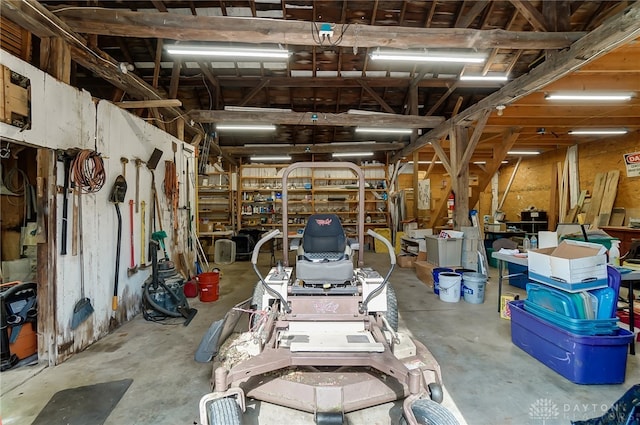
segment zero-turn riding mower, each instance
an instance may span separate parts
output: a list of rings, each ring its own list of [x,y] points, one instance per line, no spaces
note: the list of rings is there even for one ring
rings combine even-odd
[[[429,350],[421,343],[398,331],[398,313],[396,297],[389,280],[396,261],[394,250],[389,241],[371,230],[367,233],[387,246],[391,265],[385,277],[363,263],[365,181],[363,171],[352,163],[295,163],[284,170],[282,185],[282,232],[274,229],[257,242],[251,259],[254,270],[259,277],[252,298],[237,305],[221,320],[212,324],[196,353],[196,361],[210,361],[213,357],[212,391],[200,400],[200,424],[240,424],[247,397],[313,413],[317,424],[343,424],[345,413],[397,400],[404,400],[402,421],[411,424],[458,424],[451,412],[441,405],[443,394],[439,365]],[[358,176],[358,242],[348,240],[337,214],[314,214],[308,218],[303,234],[289,246],[287,203],[287,177],[296,168],[350,168]],[[283,263],[273,267],[265,277],[258,270],[257,261],[261,246],[282,237]],[[244,314],[249,314],[248,330],[238,335],[234,330]],[[296,250],[295,268],[288,265],[289,250]],[[357,251],[357,266],[352,256]]]

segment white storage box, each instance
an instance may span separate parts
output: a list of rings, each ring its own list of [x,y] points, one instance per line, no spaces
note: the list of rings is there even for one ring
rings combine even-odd
[[[558,246],[528,251],[528,258],[529,278],[536,281],[570,292],[575,292],[608,287],[606,248],[601,244],[570,240],[564,240]]]
[[[441,238],[431,235],[425,236],[426,241],[427,261],[432,264],[436,265],[440,267],[460,266],[461,262],[462,248],[462,238]]]
[[[218,264],[231,264],[235,262],[236,256],[236,245],[235,241],[228,239],[220,239],[215,241],[214,262]]]

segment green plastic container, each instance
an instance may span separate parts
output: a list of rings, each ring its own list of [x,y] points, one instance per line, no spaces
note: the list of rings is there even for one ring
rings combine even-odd
[[[593,243],[601,244],[609,250],[611,247],[611,240],[620,240],[617,238],[601,236],[589,236],[588,242]],[[568,240],[584,241],[584,236],[572,236],[566,235],[561,237],[561,240],[570,239]]]

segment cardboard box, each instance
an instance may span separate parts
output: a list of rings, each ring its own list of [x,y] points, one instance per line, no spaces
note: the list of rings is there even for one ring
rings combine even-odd
[[[397,263],[399,267],[406,268],[413,268],[414,264],[417,259],[417,257],[412,255],[398,255],[397,258]]]
[[[214,231],[214,223],[212,222],[207,222],[209,221],[205,222],[201,222],[199,225],[199,232],[209,233]]]
[[[506,223],[488,223],[486,224],[485,225],[485,231],[493,232],[497,232],[506,231]]]
[[[579,241],[565,240],[556,247],[528,251],[528,258],[529,278],[556,288],[571,292],[576,292],[607,287],[608,283],[607,269],[606,248],[599,244]]]
[[[427,261],[427,252],[425,251],[419,251],[417,257],[417,261]]]
[[[512,293],[506,293],[500,296],[500,317],[504,319],[511,320],[511,312],[509,302],[519,299],[519,295]]]
[[[414,265],[416,271],[416,275],[422,282],[431,286],[434,284],[433,277],[433,271],[436,267],[428,262],[423,260],[417,260]]]

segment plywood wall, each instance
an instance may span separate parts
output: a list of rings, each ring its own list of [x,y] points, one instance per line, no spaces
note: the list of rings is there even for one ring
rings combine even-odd
[[[620,178],[614,207],[623,207],[631,212],[640,209],[640,177],[627,177],[623,156],[624,153],[636,152],[640,150],[640,134],[632,133],[622,137],[607,138],[587,143],[583,143],[578,146],[578,170],[581,190],[587,189],[591,193],[594,183],[594,178],[597,173],[613,170],[620,170]],[[502,209],[506,214],[506,221],[520,221],[520,212],[530,207],[535,207],[540,210],[549,211],[553,167],[559,162],[564,165],[566,148],[562,148],[555,151],[531,158],[524,158],[515,177]],[[515,165],[514,161],[500,169],[500,198],[503,194]],[[481,197],[480,214],[490,214],[490,204],[491,196],[489,186]]]
[[[599,172],[614,170],[620,170],[620,178],[614,207],[623,207],[627,210],[626,225],[629,216],[640,217],[640,177],[627,177],[623,154],[640,151],[640,134],[636,132],[620,137],[605,138],[578,145],[578,170],[580,182],[580,189],[585,189],[592,193],[595,175]],[[567,148],[563,147],[539,156],[523,159],[516,174],[502,209],[506,214],[506,221],[520,221],[520,212],[532,208],[548,212],[550,208],[550,196],[553,182],[553,168],[559,162],[564,165]],[[424,223],[424,228],[442,225],[443,221],[433,217],[433,210],[450,189],[448,177],[441,166],[435,168],[431,175],[432,199],[432,211],[420,211],[420,218]],[[515,166],[517,159],[509,158],[510,163],[503,166],[499,172],[499,199],[501,199]],[[491,189],[490,184],[480,196],[478,204],[469,208],[478,209],[480,218],[491,213]],[[413,182],[411,173],[399,176],[399,188],[412,187]]]

